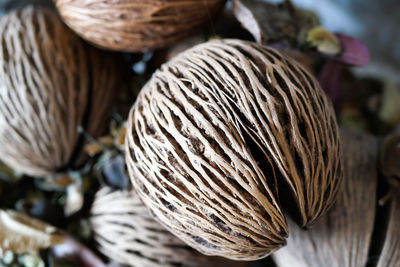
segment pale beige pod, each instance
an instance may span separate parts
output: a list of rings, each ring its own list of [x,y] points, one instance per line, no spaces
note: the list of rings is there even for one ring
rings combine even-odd
[[[114,261],[131,266],[144,267],[169,267],[178,266],[219,267],[248,266],[245,264],[237,264],[233,262],[214,257],[208,257],[201,254],[186,245],[171,234],[157,222],[152,217],[135,192],[115,190],[105,187],[100,190],[96,195],[91,211],[91,218],[90,220],[97,244],[100,251]]]
[[[102,48],[120,51],[140,52],[162,48],[164,48],[194,33],[203,25],[212,20],[213,16],[224,6],[226,0],[116,0],[112,1],[98,0],[53,0],[65,22],[75,31],[85,39]]]
[[[94,136],[100,134],[107,122],[110,105],[117,85],[120,80],[120,71],[111,55],[103,53],[85,43],[62,23],[54,10],[28,7],[22,10],[9,13],[0,18],[0,159],[16,170],[34,176],[45,175],[65,168],[78,156],[84,140],[78,132],[78,126],[82,126],[88,133]]]
[[[126,160],[132,182],[144,203],[165,227],[188,244],[207,255],[217,255],[233,259],[258,259],[268,255],[284,245],[288,231],[284,213],[289,213],[300,226],[309,227],[333,204],[341,179],[340,149],[337,124],[332,106],[315,79],[293,60],[274,49],[254,43],[237,40],[215,40],[195,47],[177,56],[158,70],[144,87],[129,115],[126,148]]]

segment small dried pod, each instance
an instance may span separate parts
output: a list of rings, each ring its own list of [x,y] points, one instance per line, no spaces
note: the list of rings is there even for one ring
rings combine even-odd
[[[10,210],[0,210],[0,257],[4,252],[9,250],[18,253],[36,252],[40,249],[47,248],[53,245],[59,244],[64,241],[64,236],[54,227],[20,213]]]
[[[8,13],[0,18],[0,159],[19,172],[34,176],[46,175],[66,167],[78,156],[84,141],[77,128],[81,126],[92,136],[99,136],[107,124],[107,117],[116,87],[120,79],[119,71],[113,57],[89,46],[63,24],[55,11],[49,9],[27,7],[21,10]]]
[[[145,85],[132,109],[128,120],[126,150],[126,160],[132,183],[145,204],[165,227],[181,239],[204,254],[221,256],[233,259],[249,260],[265,257],[285,244],[285,238],[288,233],[284,212],[289,213],[303,228],[312,225],[334,202],[341,178],[340,151],[338,130],[332,106],[314,78],[295,61],[273,49],[256,43],[237,40],[215,40],[195,47],[182,53],[156,71],[150,81]]]
[[[236,266],[245,266],[244,264],[239,265],[226,260],[204,256],[186,245],[171,234],[157,222],[152,218],[147,209],[141,202],[139,197],[135,192],[121,191],[119,190],[115,191],[108,187],[103,187],[96,195],[91,211],[91,223],[100,251],[114,261],[131,266],[147,267],[190,266],[227,266],[231,267]]]
[[[119,0],[114,1],[94,0],[53,0],[65,22],[75,31],[85,39],[102,48],[121,51],[134,52],[142,52],[166,47],[192,34],[201,26],[211,19],[225,4],[225,0],[209,0],[205,1],[199,0],[135,0],[131,1]]]
[[[274,254],[274,258],[279,267],[318,267],[322,266],[343,267],[365,267],[369,266],[388,267],[400,266],[400,212],[400,197],[395,198],[384,207],[377,205],[378,199],[377,195],[384,179],[380,177],[378,168],[379,162],[379,152],[378,140],[374,137],[365,133],[352,130],[342,129],[341,134],[343,149],[342,159],[344,172],[344,180],[336,202],[330,211],[309,231],[302,230],[293,223],[289,225],[290,233],[287,246]]]

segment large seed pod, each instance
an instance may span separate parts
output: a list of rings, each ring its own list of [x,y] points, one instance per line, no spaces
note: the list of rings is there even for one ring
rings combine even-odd
[[[91,223],[99,249],[103,254],[120,263],[132,266],[144,267],[193,266],[206,266],[210,267],[215,266],[247,266],[244,264],[236,264],[230,261],[217,258],[204,256],[186,245],[171,234],[150,216],[147,209],[141,202],[139,196],[134,192],[120,191],[114,191],[110,188],[104,187],[96,195],[91,211]]]
[[[378,199],[377,192],[381,191],[381,182],[378,169],[379,162],[378,153],[378,139],[365,133],[347,130],[341,130],[343,149],[343,157],[344,180],[336,202],[330,211],[309,231],[305,231],[290,223],[290,234],[287,246],[274,254],[274,258],[280,267],[318,267],[322,266],[341,267],[366,267],[370,266],[387,267],[393,267],[400,266],[400,197],[396,197],[384,206],[377,205]]]
[[[135,0],[128,1],[124,0],[109,1],[98,0],[54,0],[59,11],[67,24],[80,35],[87,40],[101,47],[114,50],[135,52],[151,50],[163,48],[176,42],[193,33],[195,30],[208,21],[223,7],[225,0]]]
[[[330,103],[315,80],[296,62],[273,49],[258,44],[236,40],[219,40],[199,45],[177,56],[158,70],[143,89],[130,113],[127,134],[126,159],[132,182],[143,201],[170,231],[195,248],[208,255],[218,255],[234,259],[255,259],[264,257],[284,245],[288,230],[283,212],[288,212],[304,228],[314,223],[334,202],[341,175],[339,156],[340,152],[337,127],[333,110]]]
[[[15,169],[33,176],[44,175],[64,168],[77,156],[82,145],[83,139],[76,127],[81,126],[93,136],[100,134],[105,125],[113,93],[119,80],[118,69],[111,56],[100,52],[86,44],[63,24],[55,12],[49,9],[37,9],[29,7],[22,10],[9,13],[0,18],[0,159]]]

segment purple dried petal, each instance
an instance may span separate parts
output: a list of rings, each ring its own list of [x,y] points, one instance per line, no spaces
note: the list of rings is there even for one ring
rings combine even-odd
[[[322,88],[325,92],[331,99],[333,103],[336,112],[338,110],[340,98],[340,80],[342,72],[343,65],[339,62],[335,60],[328,59],[325,63],[320,72],[318,76],[318,79]]]
[[[342,53],[334,57],[329,57],[344,64],[355,66],[364,66],[370,63],[370,56],[369,51],[366,45],[361,41],[355,38],[342,34],[336,34],[340,41],[343,49]]]
[[[335,56],[331,56],[321,53],[311,52],[311,54],[316,54],[320,57],[325,58],[329,60],[333,60],[346,65],[355,66],[363,66],[368,65],[370,61],[370,57],[369,50],[365,44],[361,41],[355,38],[342,34],[335,34],[339,39],[342,47],[342,51],[339,55]]]

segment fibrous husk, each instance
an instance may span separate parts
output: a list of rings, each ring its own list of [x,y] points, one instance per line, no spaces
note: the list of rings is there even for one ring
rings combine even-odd
[[[135,52],[152,50],[168,46],[194,33],[197,29],[208,21],[223,7],[225,0],[209,0],[205,1],[191,0],[176,1],[174,0],[140,0],[128,1],[118,0],[114,1],[94,0],[55,0],[57,8],[67,24],[80,35],[87,40],[101,47],[114,50]]]
[[[78,156],[83,140],[77,129],[79,125],[93,136],[98,136],[107,124],[107,117],[116,86],[120,79],[120,71],[111,55],[102,53],[86,44],[63,24],[55,12],[49,9],[41,9],[28,7],[22,10],[11,12],[0,18],[0,154],[0,159],[16,170],[34,176],[45,175],[64,168]]]
[[[236,264],[230,261],[204,256],[186,245],[171,234],[157,222],[154,220],[135,192],[121,191],[114,191],[110,188],[106,187],[100,190],[97,194],[91,210],[91,223],[100,251],[114,261],[131,266],[147,267],[190,266],[205,266],[209,267],[226,266],[246,266]]]
[[[9,250],[18,253],[36,252],[40,249],[47,248],[53,245],[59,244],[63,242],[64,238],[55,227],[51,226],[23,214],[9,210],[0,210],[0,255]]]
[[[332,209],[309,231],[302,230],[293,223],[289,224],[290,235],[286,247],[274,254],[274,258],[280,267],[318,267],[322,266],[341,267],[365,267],[370,260],[377,261],[380,255],[376,255],[376,259],[369,259],[369,254],[373,234],[376,212],[378,171],[378,143],[376,138],[364,133],[342,129],[341,135],[343,150],[342,160],[344,172],[343,183],[336,202]],[[388,235],[386,254],[399,257],[399,249],[398,244],[391,248],[397,247],[397,251],[389,251],[390,242],[396,242],[400,236],[392,229],[392,236]],[[398,214],[395,220],[392,214],[391,227],[399,227]],[[377,266],[397,266],[400,262],[396,258],[397,264],[379,265]],[[392,213],[399,207],[397,205],[392,207]],[[389,256],[385,259],[390,261]]]
[[[235,40],[218,40],[199,45],[177,56],[158,70],[142,90],[129,115],[126,148],[126,160],[132,182],[144,203],[169,230],[194,248],[208,255],[216,255],[234,259],[255,259],[264,257],[285,244],[287,226],[283,212],[288,212],[303,228],[312,225],[334,202],[341,176],[340,170],[338,130],[331,104],[320,88],[316,80],[297,63],[274,49],[250,42]]]

